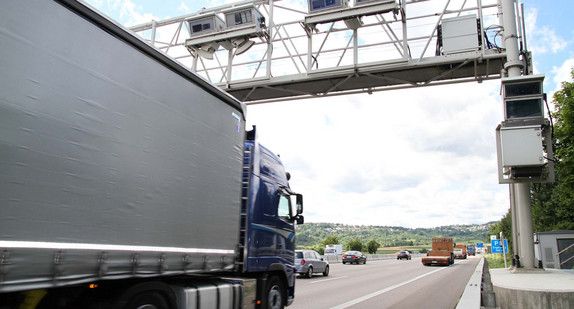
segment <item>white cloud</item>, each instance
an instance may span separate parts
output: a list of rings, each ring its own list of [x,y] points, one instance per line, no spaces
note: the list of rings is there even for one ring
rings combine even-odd
[[[566,49],[568,45],[567,40],[558,35],[553,27],[546,26],[539,27],[537,23],[538,17],[538,10],[534,8],[527,11],[525,20],[526,26],[528,45],[529,50],[533,51],[534,54],[538,55],[550,53],[555,54]]]
[[[553,80],[557,86],[558,87],[554,90],[556,91],[561,89],[562,87],[562,82],[571,82],[572,78],[571,73],[574,68],[574,58],[571,58],[564,61],[561,66],[557,67],[553,67],[552,72],[554,76]]]
[[[508,209],[508,189],[497,183],[494,129],[502,117],[498,93],[499,84],[495,81],[481,84],[466,84],[357,95],[325,99],[288,102],[248,106],[248,123],[257,125],[261,141],[281,156],[287,169],[292,175],[292,187],[305,195],[306,219],[311,222],[340,222],[352,224],[397,225],[409,227],[422,227],[444,225],[455,223],[481,223],[499,219]]]
[[[189,7],[184,3],[186,2],[181,2],[180,7],[179,5],[178,11],[185,13],[189,13],[190,11]]]
[[[125,26],[129,26],[146,23],[152,20],[159,20],[159,18],[150,13],[142,13],[143,10],[142,7],[135,4],[130,0],[124,0],[122,1],[117,1],[120,7],[120,18],[126,18]]]

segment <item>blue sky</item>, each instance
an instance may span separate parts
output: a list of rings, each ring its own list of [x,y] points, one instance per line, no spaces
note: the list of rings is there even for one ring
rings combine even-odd
[[[247,116],[248,124],[257,125],[260,139],[269,148],[280,154],[287,170],[291,172],[293,189],[305,195],[305,213],[307,221],[414,227],[429,227],[452,224],[483,223],[500,219],[509,207],[508,186],[498,184],[494,129],[503,120],[499,93],[500,81],[489,81],[481,84],[472,83],[365,94],[249,106]],[[570,79],[569,73],[574,64],[574,27],[570,16],[574,9],[574,1],[566,0],[549,1],[524,0],[528,46],[533,55],[535,74],[546,74],[545,91],[551,95],[563,82]],[[189,14],[204,7],[208,8],[236,1],[130,0],[89,0],[87,2],[110,17],[127,26]],[[305,10],[305,2],[301,0],[284,0],[277,4]]]

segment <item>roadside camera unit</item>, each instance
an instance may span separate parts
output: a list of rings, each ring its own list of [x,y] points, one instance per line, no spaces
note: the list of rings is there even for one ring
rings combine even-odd
[[[346,8],[350,5],[348,5],[348,0],[310,0],[308,1],[309,9],[309,13],[334,9]]]
[[[225,29],[225,24],[223,20],[214,13],[203,15],[190,19],[188,19],[187,22],[188,23],[190,36],[194,36],[206,34],[211,33],[219,32]]]
[[[398,5],[395,0],[355,0],[353,7],[349,6],[349,0],[308,0],[309,10],[309,15],[305,16],[304,24],[311,30],[315,29],[317,24],[329,23],[333,22],[342,21],[346,24],[347,28],[355,30],[363,25],[361,17],[390,12],[398,13]]]
[[[249,26],[247,27],[255,26],[257,31],[261,31],[261,29],[265,28],[265,18],[257,9],[254,5],[248,5],[223,11],[225,17],[226,29],[238,28],[240,27]]]
[[[530,76],[524,76],[504,78],[502,80],[502,91],[504,111],[504,117],[505,121],[532,119],[543,119],[544,117],[543,103],[544,99],[543,86],[544,75],[532,75]]]
[[[260,38],[263,40],[268,40],[268,33],[266,32],[265,17],[258,11],[254,5],[246,5],[248,6],[235,7],[221,12],[224,16],[223,20],[217,16],[218,12],[207,15],[202,15],[188,20],[190,31],[190,38],[186,39],[185,45],[194,57],[198,56],[208,59],[214,59],[214,54],[221,46],[229,51],[233,51],[234,55],[241,55],[251,48],[255,43],[251,38]]]
[[[499,167],[499,183],[532,182],[554,182],[554,170],[551,127],[549,121],[544,118],[543,104],[544,100],[543,85],[544,75],[533,75],[503,78],[501,82],[501,87],[504,112],[504,120],[496,129],[498,163]]]

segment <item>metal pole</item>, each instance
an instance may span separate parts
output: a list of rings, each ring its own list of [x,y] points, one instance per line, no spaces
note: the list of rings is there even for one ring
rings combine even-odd
[[[527,269],[533,269],[535,265],[534,260],[534,251],[533,228],[530,194],[530,187],[529,183],[521,183],[519,184],[514,184],[515,188],[517,205],[518,235],[520,252],[519,254],[521,266]]]
[[[157,22],[154,20],[152,20],[152,26],[151,41],[151,45],[154,46],[155,46],[156,34]]]
[[[274,15],[274,1],[276,0],[272,0],[270,1],[269,2],[269,26],[268,31],[269,37],[268,44],[267,49],[268,47],[267,54],[267,61],[266,76],[267,78],[271,78],[271,66],[273,46],[272,42],[273,40],[273,34],[274,21],[273,23]]]
[[[530,183],[513,183],[515,196],[517,214],[520,264],[525,268],[534,268],[534,250],[533,231],[532,214],[530,196]],[[522,63],[519,58],[519,52],[517,30],[515,11],[515,0],[501,0],[504,30],[503,39],[507,55],[507,61],[505,64],[505,68],[509,77],[520,76],[521,74]]]
[[[410,54],[408,48],[407,23],[406,25],[406,0],[402,0],[401,3],[401,10],[402,14],[401,18],[403,35],[403,58],[404,60],[408,60],[410,58]]]
[[[356,69],[358,65],[358,29],[353,29],[353,64]]]
[[[500,232],[500,238],[502,249],[502,250],[504,261],[505,268],[508,268],[507,264],[506,255],[506,247],[504,243],[504,237],[503,232]]]
[[[516,201],[515,197],[514,186],[513,185],[509,185],[510,205],[511,219],[512,241],[513,250],[512,250],[514,255],[516,255],[520,252],[518,240],[518,232],[517,228],[518,226],[516,208]],[[513,257],[513,262],[514,260],[514,256]]]

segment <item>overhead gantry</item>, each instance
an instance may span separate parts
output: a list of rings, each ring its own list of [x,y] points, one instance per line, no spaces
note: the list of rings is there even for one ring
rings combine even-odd
[[[130,28],[161,49],[240,100],[252,104],[299,98],[309,98],[446,84],[502,78],[507,50],[502,46],[501,29],[501,11],[496,0],[437,0],[429,1],[383,0],[354,0],[353,4],[343,0],[309,0],[307,11],[280,5],[280,1],[246,1],[208,9],[168,20],[148,23]],[[531,73],[530,56],[524,47],[521,57],[525,74]],[[522,25],[521,16],[517,15],[517,24]]]

